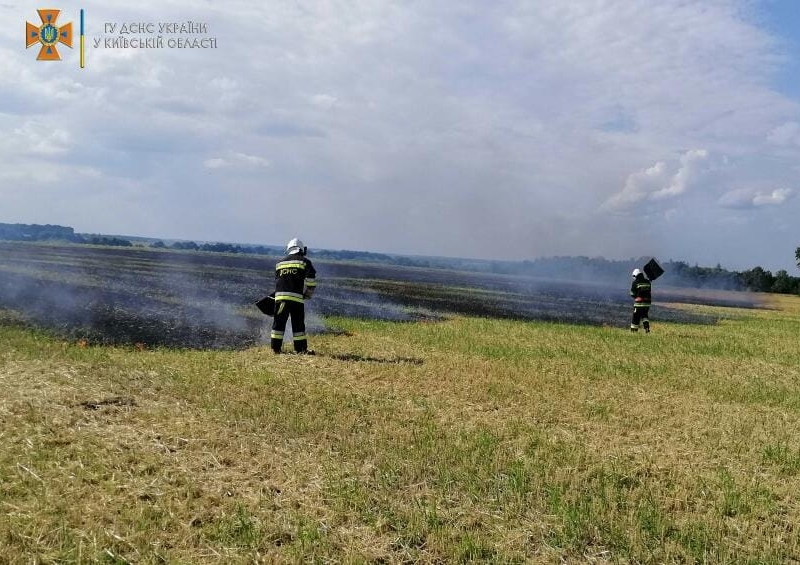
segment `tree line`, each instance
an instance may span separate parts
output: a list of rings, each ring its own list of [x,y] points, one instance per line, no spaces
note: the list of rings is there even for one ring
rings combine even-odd
[[[199,244],[193,241],[177,241],[168,245],[164,242],[159,240],[152,243],[151,247],[161,249],[188,250],[240,254],[251,254],[273,256],[284,254],[284,249],[275,246],[247,245],[224,243],[205,243]],[[325,260],[350,260],[388,263],[392,262],[392,257],[384,254],[367,252],[343,250],[334,250],[314,249],[314,257]]]
[[[314,257],[323,260],[354,261],[403,266],[531,276],[544,278],[617,283],[634,268],[641,268],[650,257],[633,258],[625,260],[611,260],[600,257],[551,257],[521,261],[500,261],[456,258],[400,256],[360,251],[314,249]],[[730,271],[718,265],[714,267],[692,266],[685,262],[669,260],[661,265],[666,271],[659,283],[674,286],[767,292],[800,295],[800,277],[791,276],[785,269],[773,273],[759,266],[743,271]],[[77,234],[72,227],[53,225],[16,224],[0,224],[0,240],[27,241],[63,241],[81,244],[131,247],[135,244],[126,238],[96,234]],[[151,248],[208,252],[278,256],[284,252],[283,248],[272,246],[219,243],[197,243],[193,241],[176,241],[168,245],[160,240],[149,244]],[[794,257],[800,269],[800,247],[796,248]]]
[[[620,280],[620,273],[630,273],[633,268],[641,268],[650,258],[644,257],[621,260],[610,260],[600,257],[552,257],[521,261],[497,261],[459,258],[398,256],[360,251],[314,249],[314,257],[323,260],[347,260],[412,267],[472,271],[513,275],[524,275],[544,278],[616,283]],[[785,270],[779,270],[775,274],[759,266],[743,271],[730,271],[718,265],[714,267],[691,266],[687,262],[670,260],[662,265],[666,272],[659,282],[671,286],[733,290],[745,290],[800,295],[800,277],[793,277]],[[273,256],[283,254],[283,248],[264,246],[246,246],[224,243],[212,243],[198,244],[192,241],[177,241],[168,246],[162,241],[157,241],[151,245],[156,248],[234,253],[244,253]],[[800,246],[796,251],[797,264],[800,269]]]
[[[23,241],[63,241],[82,244],[129,247],[133,246],[132,242],[124,238],[95,234],[77,234],[72,227],[56,225],[20,224],[14,224],[0,223],[0,240]]]

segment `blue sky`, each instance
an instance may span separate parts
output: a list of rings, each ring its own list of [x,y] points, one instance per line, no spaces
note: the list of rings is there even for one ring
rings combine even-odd
[[[61,48],[62,62],[36,62],[36,48],[23,48],[24,21],[36,21],[38,4],[0,2],[0,17],[7,23],[0,32],[0,221],[72,225],[77,231],[277,244],[299,235],[309,246],[418,254],[525,259],[554,255],[653,256],[739,269],[760,265],[797,273],[793,251],[800,243],[800,3],[787,0],[627,0],[454,2],[352,0],[245,2],[176,1],[61,3],[62,21],[77,21],[79,7],[87,10],[87,68],[79,70],[77,49]],[[182,22],[203,22],[217,49],[129,49],[104,47],[104,24]]]
[[[762,11],[764,25],[768,31],[785,43],[783,48],[789,55],[786,63],[777,74],[775,84],[777,89],[796,99],[800,99],[800,59],[797,55],[800,51],[800,2],[793,0],[774,0],[767,3]]]

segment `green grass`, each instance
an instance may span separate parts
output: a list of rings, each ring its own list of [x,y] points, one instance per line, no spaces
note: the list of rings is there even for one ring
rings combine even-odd
[[[800,300],[781,299],[779,311],[704,310],[727,319],[715,326],[655,324],[652,335],[633,335],[619,329],[462,318],[432,324],[329,320],[351,335],[311,336],[318,357],[272,356],[267,347],[235,352],[94,347],[59,340],[10,322],[0,325],[0,553],[7,562],[115,563],[299,561],[370,562],[458,562],[783,563],[799,560],[800,480]],[[333,354],[386,359],[421,359],[422,364],[340,361]]]

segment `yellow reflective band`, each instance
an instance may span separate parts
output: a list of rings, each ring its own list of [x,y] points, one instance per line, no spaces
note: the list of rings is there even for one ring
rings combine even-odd
[[[283,338],[284,335],[283,332],[271,332],[271,338],[274,339],[278,339]]]
[[[300,303],[304,303],[303,297],[299,298],[294,296],[276,296],[275,299],[276,302],[289,301],[297,302]]]
[[[305,263],[301,261],[284,261],[276,263],[276,270],[283,268],[296,268],[305,269]]]
[[[306,341],[306,336],[302,335],[304,336],[294,336],[293,341]]]
[[[306,282],[306,286],[310,287],[314,287],[316,286],[316,282],[315,279],[306,279],[305,284]]]

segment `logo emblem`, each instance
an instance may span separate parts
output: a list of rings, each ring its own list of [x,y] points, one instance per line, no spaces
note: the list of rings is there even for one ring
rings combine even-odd
[[[60,10],[52,9],[39,9],[38,12],[42,23],[39,27],[26,21],[26,49],[37,43],[42,45],[36,60],[61,60],[57,47],[57,43],[61,43],[72,49],[73,30],[72,32],[72,22],[59,26],[57,21]]]

